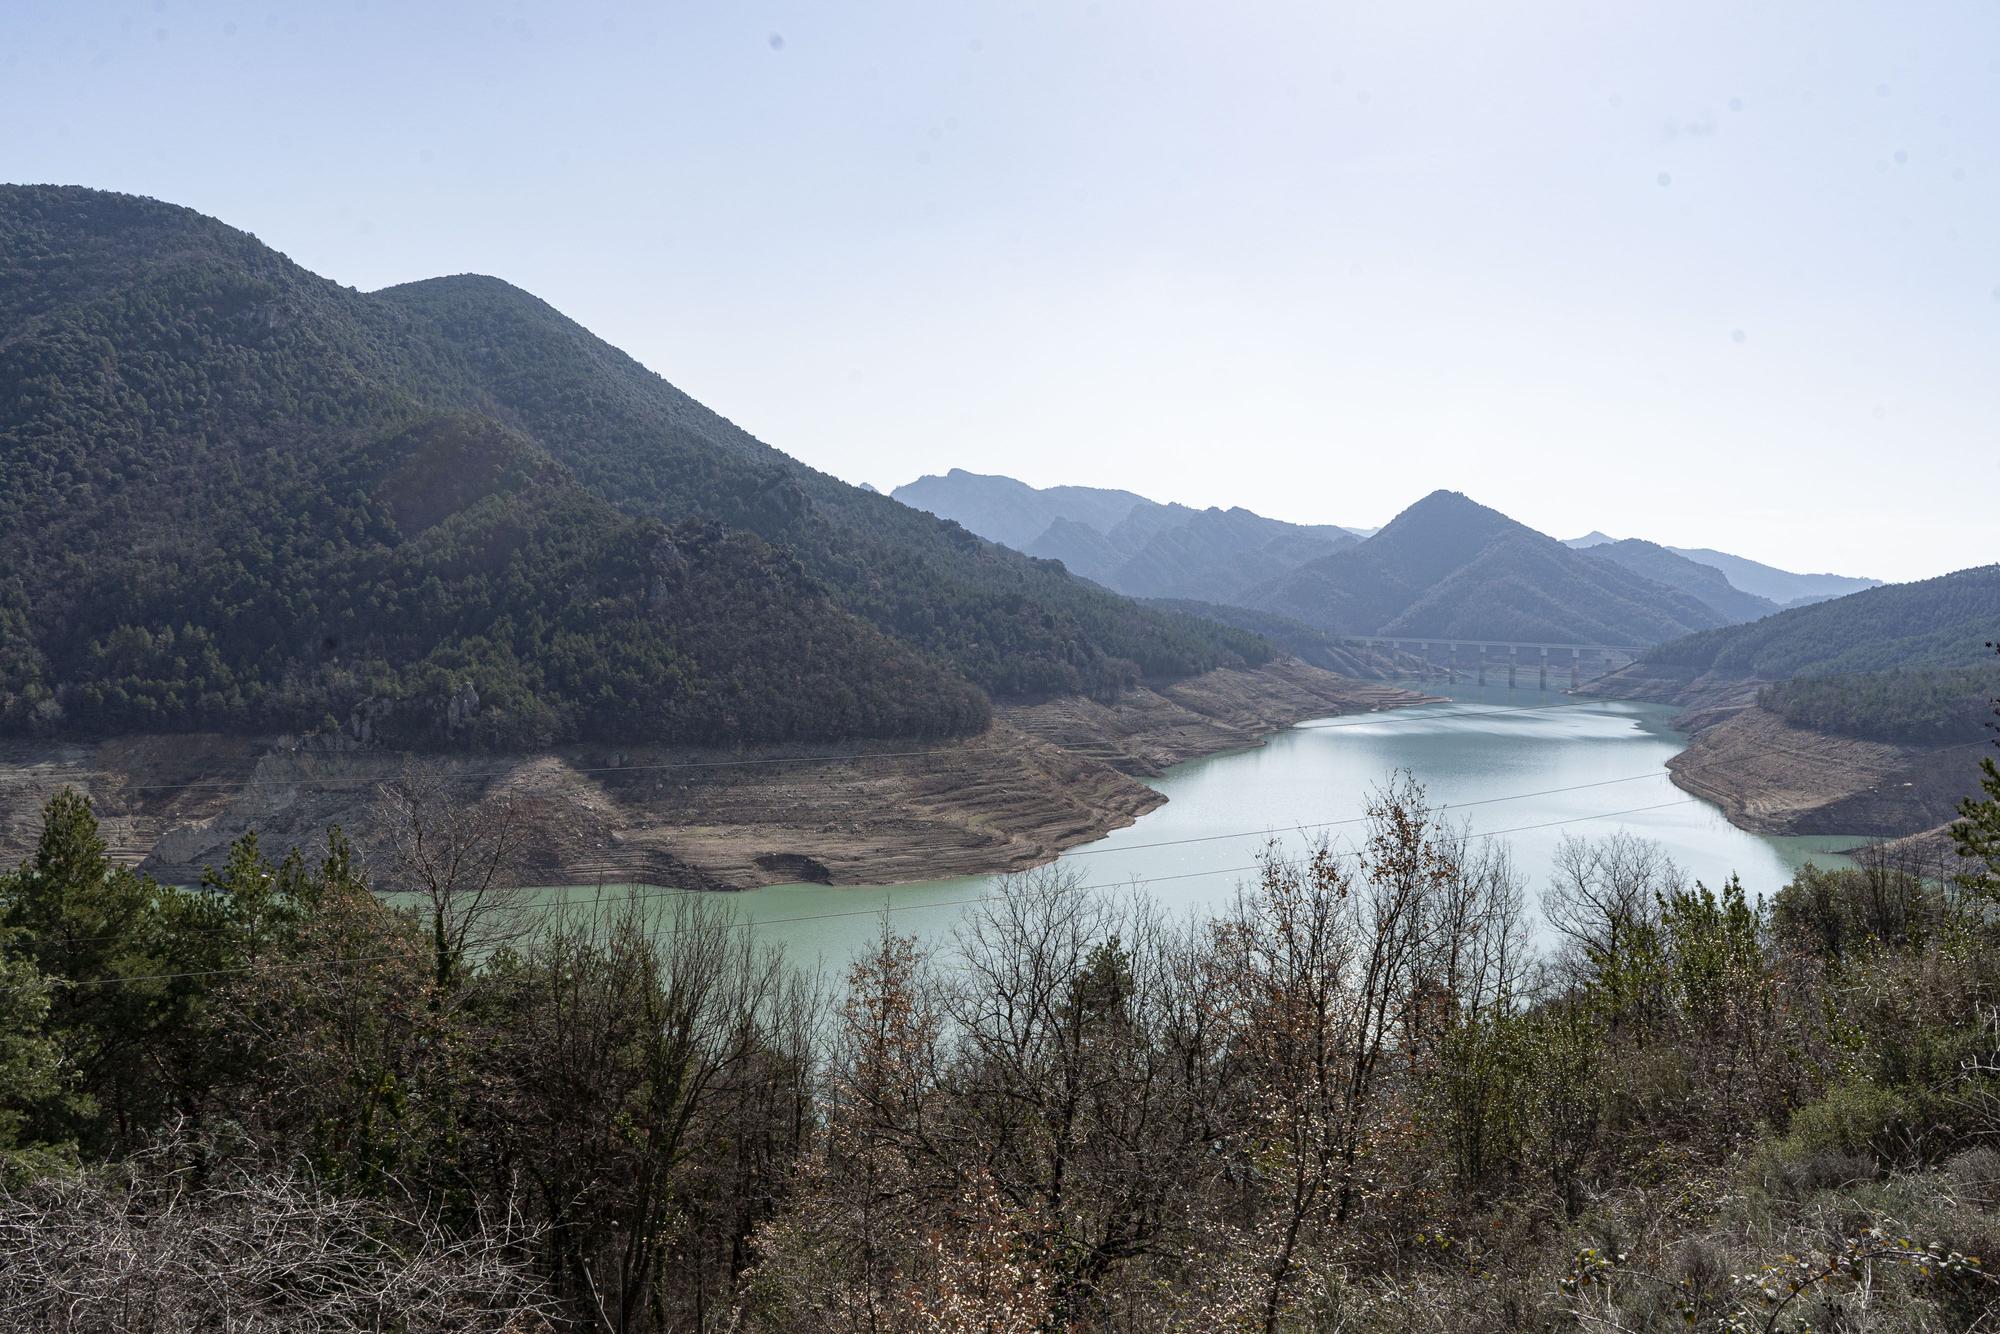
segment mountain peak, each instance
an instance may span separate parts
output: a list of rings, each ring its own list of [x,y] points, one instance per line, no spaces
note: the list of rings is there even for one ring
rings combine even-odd
[[[1529,536],[1549,540],[1500,512],[1471,499],[1461,492],[1438,489],[1407,507],[1367,542],[1377,546],[1418,545],[1437,554],[1454,553],[1456,563],[1468,558],[1476,549],[1501,536]]]
[[[1725,618],[1693,597],[1606,561],[1593,560],[1457,491],[1437,490],[1408,507],[1379,532],[1355,546],[1311,562],[1290,576],[1252,591],[1251,606],[1291,616],[1335,634],[1410,633],[1555,643],[1642,643],[1720,624]]]

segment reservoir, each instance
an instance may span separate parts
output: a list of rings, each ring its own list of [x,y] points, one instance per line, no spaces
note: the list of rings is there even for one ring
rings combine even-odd
[[[1504,839],[1523,878],[1531,919],[1555,851],[1565,836],[1595,839],[1622,830],[1660,844],[1688,875],[1715,886],[1736,872],[1753,898],[1774,893],[1799,865],[1843,863],[1837,851],[1862,840],[1837,836],[1786,838],[1751,834],[1729,825],[1718,809],[1672,785],[1665,765],[1685,743],[1668,725],[1672,707],[1494,687],[1451,687],[1449,701],[1418,708],[1313,720],[1269,737],[1263,747],[1188,762],[1151,781],[1170,800],[1124,829],[1064,854],[1059,863],[1090,885],[1144,895],[1170,911],[1205,913],[1225,904],[1253,873],[1259,852],[1273,840],[1296,852],[1321,832],[1340,846],[1353,846],[1369,790],[1405,769],[1475,837]],[[885,914],[896,931],[942,942],[974,902],[998,893],[1002,877],[971,877],[885,887],[778,885],[729,895],[730,906],[759,935],[808,966],[814,958],[835,973],[878,935]]]

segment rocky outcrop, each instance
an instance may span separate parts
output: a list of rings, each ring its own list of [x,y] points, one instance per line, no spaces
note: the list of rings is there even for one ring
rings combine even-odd
[[[530,884],[639,883],[720,889],[809,880],[840,884],[892,883],[1026,868],[1137,819],[1165,799],[1142,780],[1184,760],[1259,744],[1263,735],[1308,718],[1419,703],[1425,695],[1345,678],[1288,659],[1256,670],[1219,671],[1156,689],[1133,690],[1111,705],[1075,698],[1000,708],[993,726],[977,737],[952,742],[744,752],[579,747],[531,755],[460,754],[427,759],[470,800],[507,804],[521,840],[517,880]],[[380,793],[401,773],[406,757],[381,750],[209,736],[124,739],[92,745],[18,744],[0,752],[0,859],[17,859],[33,844],[41,802],[67,784],[90,793],[117,856],[167,880],[193,881],[246,829],[255,829],[268,855],[321,848],[328,825],[340,824],[359,840],[365,859],[382,869]]]

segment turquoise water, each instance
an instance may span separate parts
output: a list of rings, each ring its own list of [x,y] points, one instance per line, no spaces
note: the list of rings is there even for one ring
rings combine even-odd
[[[1534,904],[1558,843],[1567,833],[1590,839],[1621,830],[1658,842],[1687,873],[1713,884],[1736,872],[1754,894],[1773,892],[1804,862],[1838,863],[1837,850],[1860,841],[1850,837],[1774,838],[1738,831],[1716,809],[1671,785],[1664,764],[1684,743],[1668,725],[1670,707],[1489,687],[1451,687],[1449,703],[1373,715],[1315,720],[1274,736],[1261,748],[1186,763],[1153,782],[1169,802],[1126,828],[1063,856],[1091,885],[1132,888],[1171,910],[1204,912],[1228,900],[1270,838],[1298,849],[1317,831],[1342,842],[1355,835],[1368,790],[1405,769],[1475,835],[1506,840]],[[998,877],[970,877],[883,887],[783,885],[732,894],[729,902],[753,930],[799,959],[838,969],[878,933],[885,908],[897,931],[944,939],[973,902],[996,892]]]

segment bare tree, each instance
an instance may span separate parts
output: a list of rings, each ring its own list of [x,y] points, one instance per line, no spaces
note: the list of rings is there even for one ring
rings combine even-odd
[[[435,978],[440,991],[450,987],[460,978],[468,950],[522,933],[520,890],[508,880],[525,833],[519,805],[513,797],[480,792],[438,762],[409,758],[396,779],[381,786],[377,803],[388,843],[392,884],[420,896],[430,930]]]
[[[1219,1068],[1228,1058],[1222,996],[1208,990],[1190,958],[1207,946],[1195,933],[1176,930],[1145,904],[1090,894],[1073,871],[1048,868],[1015,879],[998,902],[972,917],[961,934],[942,1005],[954,1047],[945,1074],[959,1142],[978,1145],[977,1170],[1027,1222],[1035,1260],[1050,1277],[1052,1310],[1065,1323],[1099,1318],[1129,1262],[1186,1247],[1190,1202],[1202,1198],[1225,1165],[1211,1145],[1234,1135],[1233,1090]]]
[[[1609,989],[1613,1024],[1622,1023],[1632,1006],[1645,1003],[1646,997],[1625,994],[1634,967],[1659,946],[1659,927],[1663,904],[1688,887],[1684,874],[1659,845],[1623,831],[1594,842],[1566,836],[1559,846],[1542,904],[1545,920],[1561,941],[1554,965],[1568,983]]]
[[[661,913],[638,897],[552,921],[519,961],[492,980],[509,1029],[494,1036],[494,1131],[547,1233],[541,1250],[557,1293],[619,1334],[664,1326],[668,1309],[697,1315],[708,1294],[686,1292],[688,1274],[668,1270],[703,1254],[715,1228],[761,1221],[731,1202],[716,1203],[715,1169],[732,1162],[741,1169],[780,1175],[791,1167],[784,1131],[802,1135],[805,1110],[791,1099],[803,1090],[811,997],[774,951],[758,945],[725,911],[701,895],[672,896]],[[750,1126],[734,1119],[748,1107],[772,1111],[781,1125]],[[753,1160],[733,1155],[776,1139],[775,1149]],[[739,1187],[746,1194],[766,1188],[751,1181]]]
[[[399,1216],[374,1203],[333,1195],[308,1176],[227,1168],[198,1182],[182,1146],[170,1145],[133,1160],[115,1174],[54,1173],[0,1192],[0,1330],[8,1334],[207,1334],[211,1331],[267,1331],[273,1334],[364,1334],[391,1328],[417,1334],[522,1334],[551,1328],[552,1302],[522,1258],[534,1237],[510,1211],[467,1230],[447,1231],[431,1216]]]

